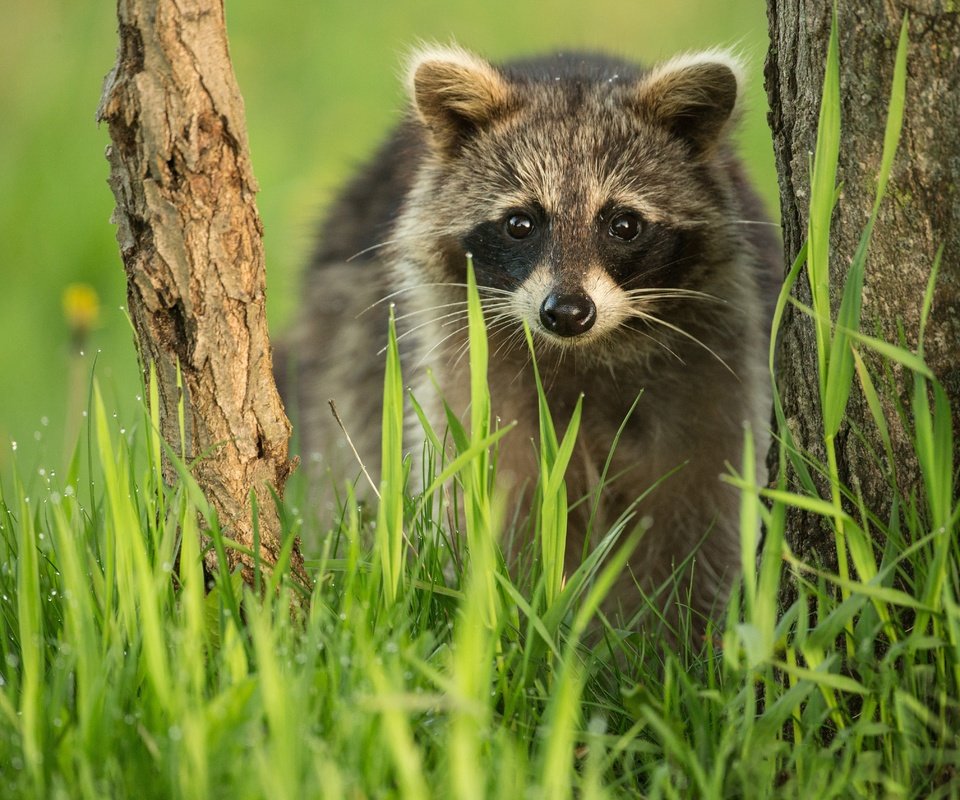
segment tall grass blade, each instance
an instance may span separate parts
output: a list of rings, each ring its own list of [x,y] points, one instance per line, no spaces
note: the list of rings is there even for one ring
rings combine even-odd
[[[161,570],[156,574],[150,563],[139,515],[133,500],[135,493],[128,481],[126,449],[121,439],[120,447],[115,456],[102,397],[97,386],[94,397],[96,436],[113,534],[116,538],[118,602],[129,640],[143,642],[143,659],[146,672],[162,706],[170,707],[172,703],[169,665],[163,633],[164,605],[160,598],[169,592],[169,574]],[[163,560],[172,564],[172,552]]]
[[[836,331],[830,346],[826,384],[823,407],[825,433],[833,437],[838,432],[849,397],[852,384],[853,363],[848,332],[859,330],[866,261],[874,227],[877,219],[899,143],[903,122],[905,98],[908,20],[905,14],[901,29],[894,70],[877,191],[872,210],[860,239],[845,280],[838,314]]]
[[[22,665],[19,710],[24,759],[29,773],[32,777],[38,794],[43,795],[45,782],[44,760],[45,742],[45,710],[42,699],[45,671],[43,639],[44,635],[42,619],[37,530],[32,510],[29,506],[22,486],[16,481],[14,491],[19,499],[19,537],[17,545],[17,610],[19,649],[19,658]]]
[[[821,400],[826,395],[827,358],[830,339],[830,277],[829,262],[830,230],[839,154],[840,133],[839,52],[836,13],[834,9],[829,41],[817,133],[817,140],[811,176],[810,202],[808,228],[808,250],[807,267],[813,305],[816,316],[818,370]]]
[[[394,309],[391,304],[383,397],[381,480],[377,525],[377,545],[383,577],[384,598],[388,605],[392,605],[400,594],[402,578],[404,574],[403,563],[403,443],[404,393],[400,366]]]

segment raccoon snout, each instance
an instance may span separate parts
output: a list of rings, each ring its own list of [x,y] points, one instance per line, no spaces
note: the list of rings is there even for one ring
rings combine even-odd
[[[573,337],[584,333],[592,327],[596,319],[596,307],[592,299],[587,294],[564,294],[550,293],[544,301],[540,309],[540,320],[544,327],[551,332],[564,337]]]

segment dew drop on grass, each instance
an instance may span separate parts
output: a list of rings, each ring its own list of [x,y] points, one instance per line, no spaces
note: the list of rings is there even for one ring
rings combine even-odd
[[[17,442],[14,440],[12,441],[11,442],[11,448],[13,452],[17,451],[18,446]]]

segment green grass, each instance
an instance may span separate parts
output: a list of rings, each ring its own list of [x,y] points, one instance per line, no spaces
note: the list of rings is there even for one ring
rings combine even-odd
[[[281,511],[287,538],[319,525],[330,527],[310,561],[309,604],[291,603],[301,589],[289,575],[257,594],[223,571],[206,585],[197,536],[204,529],[220,552],[227,545],[204,497],[181,463],[175,486],[163,485],[157,417],[144,406],[119,420],[98,388],[91,391],[79,446],[61,475],[39,470],[19,452],[0,484],[0,796],[15,798],[187,797],[721,798],[954,797],[960,790],[960,520],[948,397],[916,354],[858,333],[850,280],[835,318],[818,289],[835,192],[830,166],[841,133],[826,124],[817,150],[810,209],[819,226],[790,274],[797,281],[804,266],[814,286],[825,441],[835,433],[855,379],[876,419],[878,462],[896,473],[880,398],[890,390],[885,371],[871,372],[860,351],[870,349],[914,375],[909,429],[923,477],[923,494],[896,498],[883,519],[837,477],[835,463],[817,464],[781,433],[780,464],[793,463],[799,485],[757,486],[751,447],[730,480],[741,487],[743,580],[736,586],[724,623],[702,641],[668,646],[658,634],[619,629],[596,612],[638,534],[622,519],[574,574],[561,581],[567,500],[562,478],[577,420],[553,420],[542,402],[535,558],[518,573],[508,572],[498,543],[511,518],[493,488],[498,443],[511,429],[493,427],[485,378],[488,354],[476,296],[470,295],[472,401],[469,428],[450,414],[451,456],[430,426],[421,494],[405,492],[411,469],[401,450],[403,382],[393,341],[384,396],[383,478],[376,510],[357,506],[350,486],[339,519],[318,521],[297,508],[295,485]],[[789,506],[804,508],[832,526],[849,563],[835,574],[797,560],[785,544],[784,519]],[[776,607],[782,580],[795,581],[798,597],[788,609]],[[888,132],[883,168],[888,174],[897,138]],[[451,518],[464,521],[462,541],[448,530]],[[815,491],[819,471],[831,489],[826,498]],[[897,124],[898,76],[889,117]],[[156,397],[152,380],[140,395]]]
[[[385,477],[375,522],[350,501],[310,569],[315,581],[308,607],[291,614],[292,578],[258,596],[225,573],[205,587],[198,544],[199,526],[217,535],[210,509],[185,469],[173,488],[160,482],[156,420],[146,411],[124,431],[95,390],[87,432],[93,466],[87,482],[76,468],[61,482],[14,479],[0,500],[0,791],[6,797],[676,797],[951,797],[960,787],[960,562],[948,408],[935,388],[933,406],[919,415],[915,440],[929,491],[882,524],[866,511],[843,517],[857,578],[828,574],[794,559],[783,542],[784,508],[794,504],[836,521],[834,502],[733,478],[743,486],[744,580],[735,593],[723,631],[701,643],[670,649],[659,639],[605,625],[598,640],[589,622],[630,547],[619,550],[594,559],[550,594],[555,572],[546,558],[522,576],[507,574],[495,536],[503,518],[488,469],[503,431],[490,431],[482,318],[473,316],[476,411],[469,430],[454,431],[455,454],[448,464],[433,458],[437,477],[419,497],[407,497]],[[473,531],[455,559],[442,523],[455,507]],[[781,615],[775,607],[785,564],[799,583],[799,600]],[[541,519],[555,518],[565,505],[551,478],[540,482]],[[385,475],[406,474],[398,436],[384,436]],[[548,473],[562,464],[564,445],[547,434],[541,455]],[[401,376],[395,371],[387,385],[387,414],[395,413]],[[759,516],[768,527],[758,572],[753,558]],[[558,545],[547,528],[538,539],[545,555]],[[300,529],[295,509],[285,509],[288,535]],[[755,474],[749,447],[739,474]],[[881,527],[880,550],[865,532]]]

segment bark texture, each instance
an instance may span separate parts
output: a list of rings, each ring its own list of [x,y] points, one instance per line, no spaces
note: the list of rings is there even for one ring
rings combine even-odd
[[[256,183],[251,169],[242,102],[229,58],[222,0],[117,0],[120,41],[116,66],[107,77],[98,117],[108,123],[112,144],[106,151],[111,169],[109,181],[118,204],[113,217],[126,273],[129,305],[145,370],[154,362],[159,377],[162,435],[179,454],[177,365],[183,374],[187,462],[215,508],[226,535],[252,550],[251,490],[259,499],[261,556],[266,564],[275,564],[281,546],[279,521],[269,487],[281,493],[293,465],[288,458],[289,424],[275,386],[265,312],[265,279],[261,222],[255,204]],[[231,570],[240,564],[249,580],[253,560],[228,549]],[[206,553],[207,568],[216,568],[216,553]],[[296,548],[292,566],[299,571],[303,563]]]
[[[841,95],[841,145],[838,180],[843,185],[831,237],[831,295],[836,313],[841,285],[874,200],[898,35],[905,10],[910,16],[906,110],[901,144],[875,231],[866,269],[862,330],[897,343],[901,323],[907,348],[916,349],[923,294],[939,245],[945,250],[925,342],[925,358],[953,400],[955,431],[960,402],[960,15],[953,0],[868,3],[838,0]],[[817,122],[833,5],[819,0],[767,0],[771,47],[765,69],[780,187],[786,262],[791,264],[806,236],[808,215],[809,159],[815,148]],[[814,329],[810,318],[790,308],[781,331],[778,380],[790,429],[801,446],[823,459]],[[849,419],[836,438],[841,479],[847,486],[861,486],[869,507],[886,517],[893,493],[876,461],[882,449],[863,397],[855,387],[848,408]],[[814,519],[794,511],[788,522],[788,535],[797,554],[835,566],[832,537],[826,538]],[[920,474],[892,402],[887,402],[886,415],[894,440],[899,488],[905,497],[920,489]],[[810,306],[809,284],[802,274],[794,291],[799,300]],[[911,376],[893,370],[901,399],[906,400]],[[874,370],[881,369],[878,359],[867,357]]]

